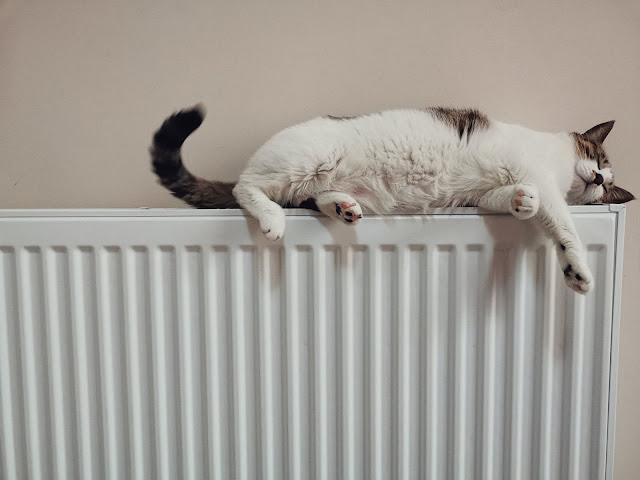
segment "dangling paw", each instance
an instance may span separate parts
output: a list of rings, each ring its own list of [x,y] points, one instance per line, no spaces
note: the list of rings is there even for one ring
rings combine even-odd
[[[591,272],[587,265],[583,254],[576,252],[576,249],[564,249],[563,245],[558,246],[558,256],[567,286],[576,292],[581,294],[585,294],[589,292],[593,285],[593,277]]]
[[[531,184],[517,184],[513,186],[513,194],[511,199],[510,208],[511,213],[518,219],[523,220],[531,218],[538,212],[539,206],[539,195],[537,187]]]
[[[343,202],[335,204],[335,209],[337,217],[346,223],[354,225],[362,218],[362,212],[361,208],[357,202]]]
[[[273,241],[281,239],[283,236],[285,228],[285,214],[280,210],[267,213],[259,219],[260,227],[262,231],[268,239]]]

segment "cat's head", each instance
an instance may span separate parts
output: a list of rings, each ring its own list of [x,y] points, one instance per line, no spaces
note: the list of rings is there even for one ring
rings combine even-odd
[[[570,204],[609,203],[625,203],[631,200],[635,199],[634,195],[614,183],[614,176],[610,162],[602,144],[614,125],[614,121],[610,121],[598,125],[581,134],[577,133],[571,133],[575,148],[576,158],[574,177],[567,199]]]

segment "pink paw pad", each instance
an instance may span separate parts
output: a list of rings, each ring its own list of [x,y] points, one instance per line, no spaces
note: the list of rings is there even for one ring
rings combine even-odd
[[[336,212],[346,223],[355,224],[358,220],[362,218],[362,214],[360,209],[356,203],[342,202],[340,204],[336,204]]]
[[[526,184],[513,186],[512,192],[509,205],[509,211],[517,218],[521,220],[525,220],[534,216],[537,212],[539,207],[538,190],[534,185]]]

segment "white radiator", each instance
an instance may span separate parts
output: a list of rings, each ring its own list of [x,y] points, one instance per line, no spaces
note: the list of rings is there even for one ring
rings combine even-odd
[[[593,293],[579,297],[566,287],[551,244],[511,216],[478,213],[475,209],[439,210],[428,216],[370,217],[354,229],[323,217],[290,212],[284,242],[268,243],[251,220],[239,211],[149,210],[99,211],[0,211],[0,478],[5,479],[322,479],[612,479],[614,425],[624,207],[592,206],[571,209],[597,283]]]

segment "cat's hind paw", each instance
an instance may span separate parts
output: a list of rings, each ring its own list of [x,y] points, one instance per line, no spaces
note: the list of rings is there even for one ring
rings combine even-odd
[[[511,213],[517,218],[521,220],[525,220],[534,216],[538,211],[540,202],[538,189],[535,185],[529,184],[518,184],[513,186],[513,194],[511,199],[510,208]]]
[[[317,195],[316,202],[319,209],[328,216],[341,221],[349,225],[355,225],[363,217],[362,210],[358,202],[349,195],[341,192],[331,191],[326,191]]]
[[[357,202],[341,202],[340,204],[336,203],[336,216],[343,221],[348,224],[354,225],[363,217],[361,208]]]

